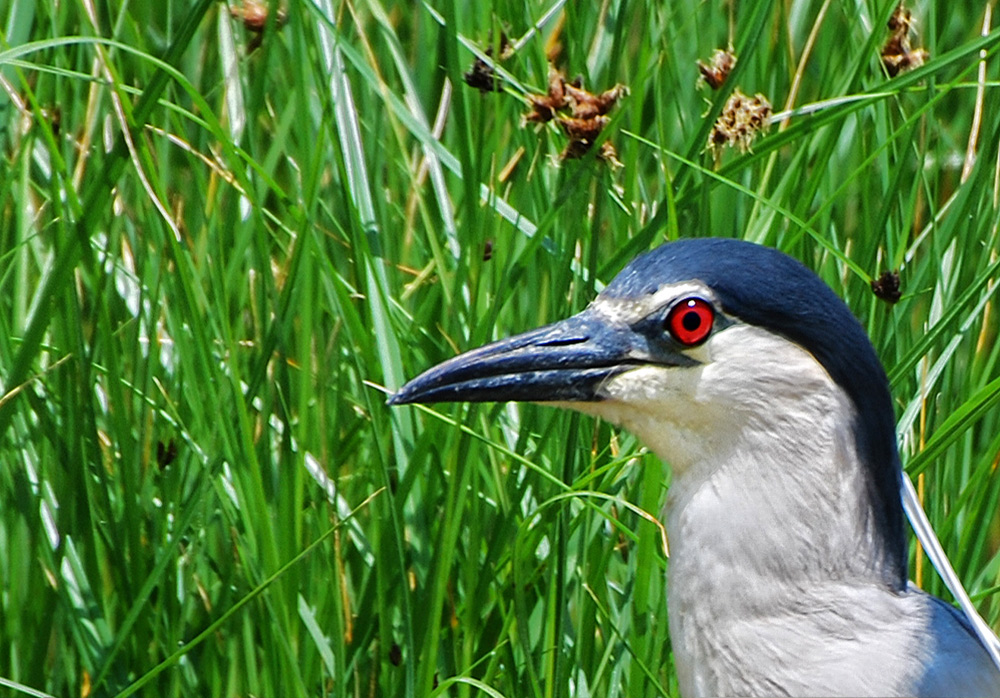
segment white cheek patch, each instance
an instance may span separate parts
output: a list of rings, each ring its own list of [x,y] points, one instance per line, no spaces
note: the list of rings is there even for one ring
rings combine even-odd
[[[697,390],[697,368],[684,368],[649,365],[636,367],[606,379],[596,390],[597,400],[590,402],[562,402],[545,404],[574,410],[605,419],[629,429],[633,415],[644,414],[670,423],[685,413],[691,413],[691,394]]]
[[[825,369],[811,353],[792,341],[759,327],[739,324],[718,333],[704,345],[711,351],[710,367],[706,368],[706,384],[720,400],[727,400],[736,407],[763,410],[770,403],[787,403],[791,405],[819,394],[826,394],[839,389]]]
[[[706,411],[714,411],[713,406],[703,393],[704,366],[671,367],[667,366],[642,366],[620,374],[608,380],[598,391],[605,401],[597,403],[598,409],[616,417],[615,421],[627,426],[638,421],[645,422],[651,420],[666,426],[682,426],[686,428],[699,424],[704,424],[709,417]]]
[[[639,408],[644,405],[654,405],[667,400],[680,399],[689,400],[696,380],[694,374],[698,372],[692,367],[641,366],[617,375],[607,380],[599,389],[599,394],[609,400],[633,405]]]
[[[704,345],[684,352],[702,363],[692,366],[644,365],[622,372],[606,380],[597,390],[600,401],[585,403],[567,403],[562,406],[600,417],[628,429],[665,460],[679,468],[718,456],[727,444],[753,433],[765,438],[789,429],[804,433],[824,431],[831,417],[849,410],[849,401],[815,357],[791,341],[758,327],[735,324],[714,334]]]

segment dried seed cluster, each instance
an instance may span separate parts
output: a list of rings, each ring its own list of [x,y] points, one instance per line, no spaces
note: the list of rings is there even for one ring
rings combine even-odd
[[[715,149],[724,146],[739,146],[742,152],[749,150],[753,140],[759,132],[768,130],[772,107],[766,97],[759,93],[750,98],[737,87],[727,101],[709,136],[709,149]]]
[[[246,30],[254,35],[247,47],[248,52],[252,52],[260,47],[269,14],[269,4],[263,0],[244,0],[239,4],[230,5],[229,10],[231,17],[242,22]],[[287,9],[283,6],[278,6],[276,13],[276,26],[280,28],[288,21]]]
[[[568,82],[563,73],[550,66],[546,94],[528,94],[527,99],[530,110],[524,117],[524,123],[547,123],[554,120],[569,138],[569,142],[560,155],[560,159],[580,158],[591,149],[610,120],[607,114],[629,90],[621,84],[595,95],[583,87],[582,77]],[[466,84],[483,92],[494,92],[502,90],[502,83],[493,67],[478,57],[463,77]],[[606,140],[600,147],[597,157],[615,167],[621,166],[614,146]],[[500,44],[500,61],[509,58],[514,50],[510,45],[506,36],[502,34]],[[484,50],[487,56],[492,56],[492,48]]]
[[[583,88],[581,77],[569,82],[561,72],[550,68],[547,94],[541,95],[534,94],[527,96],[531,109],[524,117],[526,122],[545,123],[554,119],[571,140],[560,155],[561,159],[579,158],[588,152],[610,120],[607,114],[627,91],[626,87],[619,84],[599,94],[594,94]],[[616,167],[621,166],[614,146],[606,140],[601,146],[597,157]]]
[[[230,6],[229,11],[231,16],[242,21],[246,29],[255,33],[260,33],[264,31],[269,13],[269,4],[261,0],[245,0],[241,4]],[[287,22],[287,9],[279,6],[276,19],[279,27]]]
[[[899,74],[922,66],[929,59],[929,53],[923,48],[912,49],[910,36],[913,22],[911,13],[901,2],[893,12],[887,24],[890,35],[881,52],[882,63],[890,77],[894,77]]]
[[[467,85],[483,92],[497,92],[502,90],[502,82],[496,75],[494,68],[481,58],[477,57],[469,71],[463,74],[463,78]],[[499,45],[500,53],[500,60],[504,60],[512,56],[513,50],[505,33],[501,33]],[[485,49],[485,56],[493,57],[493,46]]]
[[[879,298],[891,304],[896,304],[901,298],[901,292],[900,275],[898,271],[885,271],[878,278],[871,280],[871,287],[874,294]]]
[[[718,90],[723,84],[736,64],[736,56],[729,50],[716,49],[709,64],[698,59],[697,64],[701,77],[699,87],[706,84],[713,90]]]

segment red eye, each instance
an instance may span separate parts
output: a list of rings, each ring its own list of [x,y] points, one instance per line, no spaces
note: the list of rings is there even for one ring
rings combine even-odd
[[[682,300],[671,309],[666,320],[666,327],[674,339],[681,344],[687,346],[694,346],[704,341],[711,331],[714,319],[714,307],[704,299],[693,297]]]

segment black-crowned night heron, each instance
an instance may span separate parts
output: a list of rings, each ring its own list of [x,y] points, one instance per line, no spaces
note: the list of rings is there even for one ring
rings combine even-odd
[[[894,417],[886,375],[862,327],[839,298],[813,272],[781,252],[733,239],[698,239],[668,243],[632,261],[586,310],[566,320],[470,351],[430,369],[400,389],[390,404],[456,401],[528,401],[548,403],[603,417],[632,431],[674,469],[665,516],[671,550],[668,585],[669,620],[676,667],[683,695],[1000,695],[1000,672],[965,616],[945,602],[908,585],[906,545]]]

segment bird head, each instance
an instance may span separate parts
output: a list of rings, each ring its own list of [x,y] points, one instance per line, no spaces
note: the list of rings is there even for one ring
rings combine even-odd
[[[867,504],[862,512],[882,539],[879,564],[892,587],[906,585],[905,542],[899,492],[900,473],[891,400],[885,373],[863,328],[835,293],[803,264],[777,250],[737,240],[706,238],[669,242],[631,261],[585,310],[562,321],[475,349],[439,364],[406,384],[388,402],[394,404],[450,402],[525,401],[553,404],[603,417],[632,431],[675,470],[675,481],[709,479],[717,464],[733,457],[734,449],[788,450],[781,467],[794,468],[800,444],[814,437],[810,431],[845,432]],[[850,422],[825,429],[821,422],[839,419]]]

